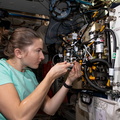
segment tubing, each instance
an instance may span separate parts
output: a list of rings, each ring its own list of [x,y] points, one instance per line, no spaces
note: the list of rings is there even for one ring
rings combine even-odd
[[[85,65],[84,69],[85,71],[85,77],[89,84],[96,89],[100,91],[104,92],[110,89],[104,88],[100,88],[102,87],[98,86],[92,82],[89,78],[87,72],[88,74],[87,67],[88,69],[88,65]],[[89,65],[92,66],[92,64],[98,62],[103,63],[101,64],[108,66],[106,67],[110,68],[110,66],[108,62],[102,59],[94,59],[89,61]]]
[[[11,16],[23,17],[26,18],[35,19],[47,21],[51,21],[48,19],[47,19],[36,17],[25,15],[12,13],[9,13],[10,17]]]
[[[116,54],[117,44],[116,36],[115,35],[114,31],[110,29],[105,29],[105,32],[111,33],[111,34],[113,37],[113,53]],[[111,67],[114,68],[115,60],[116,59],[112,57],[112,61],[111,59],[112,64]]]

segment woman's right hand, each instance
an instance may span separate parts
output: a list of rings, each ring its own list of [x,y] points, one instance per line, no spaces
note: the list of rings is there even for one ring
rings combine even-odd
[[[58,63],[52,67],[48,73],[49,77],[52,77],[52,79],[56,79],[63,75],[67,73],[69,67],[71,67],[71,64],[65,61],[65,62]]]

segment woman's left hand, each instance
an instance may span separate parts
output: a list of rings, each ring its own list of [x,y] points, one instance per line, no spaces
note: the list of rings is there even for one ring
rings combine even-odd
[[[80,63],[76,62],[72,63],[74,64],[70,72],[69,73],[69,74],[66,81],[69,85],[71,84],[82,75],[81,67]]]

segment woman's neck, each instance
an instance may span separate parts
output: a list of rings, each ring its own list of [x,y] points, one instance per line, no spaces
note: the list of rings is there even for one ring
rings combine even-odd
[[[12,66],[12,67],[21,72],[24,72],[25,68],[21,63],[20,60],[17,60],[13,58],[14,59],[8,59],[6,62]]]

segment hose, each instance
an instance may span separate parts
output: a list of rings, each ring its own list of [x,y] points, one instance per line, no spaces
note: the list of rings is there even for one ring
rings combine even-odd
[[[109,89],[105,87],[106,88],[103,88],[99,86],[98,85],[93,83],[92,81],[96,81],[96,79],[94,80],[90,80],[88,74],[88,67],[93,67],[91,66],[95,64],[93,63],[100,63],[105,66],[109,69],[110,68],[110,64],[105,60],[101,59],[95,59],[87,61],[86,65],[84,66],[84,70],[85,78],[90,85],[96,89],[100,91],[104,92],[108,90],[109,90]]]
[[[115,54],[116,54],[117,44],[116,36],[113,30],[111,29],[105,29],[105,32],[111,33],[111,34],[113,38],[113,51],[111,51]],[[112,56],[112,58],[111,63],[112,63],[111,67],[114,68],[115,61],[115,57]]]
[[[107,40],[107,42],[109,51],[109,55],[110,55],[108,59],[108,61],[101,59],[95,59],[85,62],[87,63],[84,68],[85,72],[85,77],[89,84],[96,89],[104,92],[108,90],[108,88],[104,87],[106,88],[102,88],[96,84],[92,82],[93,81],[89,79],[88,75],[88,71],[87,70],[89,66],[90,68],[90,64],[92,67],[93,64],[98,62],[106,66],[107,66],[108,70],[110,68],[114,69],[115,61],[116,56],[113,56],[111,58],[111,53],[114,53],[112,54],[116,55],[117,43],[116,37],[114,31],[110,29],[105,29],[105,32],[104,30]],[[111,51],[111,44],[110,37],[111,39],[110,35],[112,35],[113,39],[113,51]],[[111,76],[109,75],[110,80],[113,80],[113,76]]]

